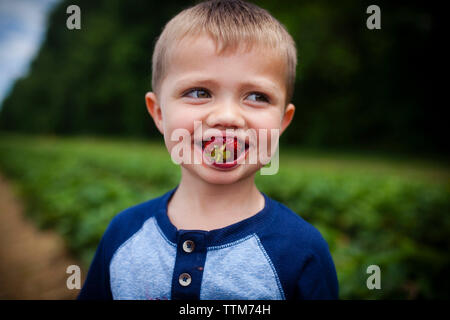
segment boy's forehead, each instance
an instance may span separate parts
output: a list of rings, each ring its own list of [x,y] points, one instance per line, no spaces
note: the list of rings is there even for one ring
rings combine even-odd
[[[206,35],[188,36],[176,42],[172,47],[168,56],[167,69],[167,73],[182,73],[183,71],[202,70],[209,70],[213,72],[220,69],[224,65],[220,62],[243,67],[252,68],[261,75],[266,74],[282,82],[284,89],[286,76],[286,59],[281,55],[279,51],[272,48],[268,48],[263,45],[256,43],[251,45],[247,44],[241,44],[224,48],[210,37]]]
[[[194,53],[197,58],[199,53],[202,54],[213,55],[221,57],[251,55],[254,57],[261,57],[265,59],[279,60],[278,63],[283,63],[285,62],[279,50],[277,50],[268,46],[263,43],[253,42],[229,43],[219,40],[215,40],[211,37],[204,34],[194,36],[188,35],[174,42],[170,50],[172,58],[180,58],[184,61],[189,53]]]

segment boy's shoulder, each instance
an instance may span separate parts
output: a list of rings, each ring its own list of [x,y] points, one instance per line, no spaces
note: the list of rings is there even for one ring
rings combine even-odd
[[[271,209],[275,213],[271,222],[259,235],[261,239],[269,237],[277,242],[280,247],[290,248],[296,250],[300,249],[302,250],[317,251],[328,250],[328,246],[318,229],[284,204],[269,197]],[[174,191],[172,190],[164,194],[133,206],[126,209],[117,214],[111,221],[104,235],[117,240],[123,240],[129,237],[138,231],[147,220],[156,215],[159,211],[164,209],[163,206],[171,195]]]
[[[107,242],[112,248],[117,249],[118,246],[140,230],[146,221],[156,215],[159,210],[161,210],[164,199],[167,195],[167,193],[132,206],[123,210],[113,217],[108,226],[103,236],[105,242]]]
[[[280,280],[287,292],[296,292],[297,297],[313,299],[326,299],[331,298],[336,299],[338,296],[338,286],[336,270],[331,255],[328,244],[320,233],[318,229],[284,204],[272,199],[271,201],[275,214],[273,220],[267,228],[260,234],[261,242],[270,258],[273,262]]]
[[[301,217],[301,214],[295,212],[284,204],[271,198],[272,208],[276,213],[272,222],[264,231],[265,236],[275,240],[280,249],[292,250],[304,252],[308,252],[311,254],[319,254],[322,252],[328,252],[329,248],[327,243],[318,229],[312,224]]]

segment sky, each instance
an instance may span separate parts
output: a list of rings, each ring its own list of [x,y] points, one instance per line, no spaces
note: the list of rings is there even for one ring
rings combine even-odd
[[[59,0],[0,0],[0,109],[3,101],[17,78],[25,75],[33,58],[37,53],[40,46],[43,40],[47,26],[47,16],[50,10]]]

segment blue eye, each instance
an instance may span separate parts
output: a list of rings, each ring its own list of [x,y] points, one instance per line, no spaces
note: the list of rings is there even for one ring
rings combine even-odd
[[[211,97],[208,91],[200,88],[198,89],[194,89],[190,90],[183,95],[191,98],[200,99],[210,98]]]
[[[256,93],[252,93],[246,97],[251,101],[260,102],[264,102],[268,103],[269,101],[268,97],[264,94],[255,92]]]

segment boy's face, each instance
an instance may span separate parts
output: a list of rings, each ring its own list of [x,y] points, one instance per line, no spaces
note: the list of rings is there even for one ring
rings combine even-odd
[[[247,161],[227,169],[207,163],[194,164],[194,152],[202,158],[202,148],[194,142],[194,129],[198,129],[198,124],[201,123],[203,140],[209,140],[208,129],[217,129],[224,133],[230,128],[239,137],[244,137],[244,133],[250,129],[257,133],[265,132],[270,152],[271,141],[271,129],[279,130],[280,136],[292,119],[295,108],[291,103],[285,108],[286,91],[285,62],[270,50],[263,51],[255,47],[248,51],[237,50],[236,52],[217,55],[214,41],[207,36],[194,37],[186,38],[175,46],[170,55],[166,76],[161,84],[158,98],[152,91],[146,94],[147,107],[159,130],[164,136],[166,146],[171,154],[175,146],[180,144],[179,140],[173,142],[171,137],[174,130],[183,129],[190,133],[191,139],[188,143],[191,149],[192,161],[180,164],[196,176],[210,183],[221,184],[230,184],[253,175],[262,165],[259,160],[256,164],[251,164]],[[259,147],[260,135],[256,144],[249,143],[248,148],[255,148],[257,155],[261,151]]]

